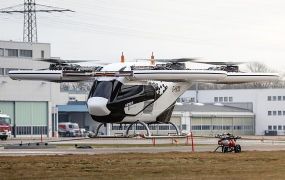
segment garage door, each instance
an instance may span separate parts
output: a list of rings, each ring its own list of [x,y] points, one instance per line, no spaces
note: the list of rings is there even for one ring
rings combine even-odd
[[[16,124],[18,126],[45,126],[47,125],[48,115],[48,109],[47,102],[15,102],[15,106]]]

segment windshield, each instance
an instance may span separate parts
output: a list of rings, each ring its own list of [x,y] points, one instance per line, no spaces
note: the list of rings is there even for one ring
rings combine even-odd
[[[115,95],[116,95],[121,85],[122,84],[117,81],[95,81],[90,92],[89,97],[101,97],[105,98],[109,100],[113,100]],[[112,92],[116,92],[114,93],[112,95]]]
[[[7,117],[0,117],[0,124],[11,124],[11,119]]]

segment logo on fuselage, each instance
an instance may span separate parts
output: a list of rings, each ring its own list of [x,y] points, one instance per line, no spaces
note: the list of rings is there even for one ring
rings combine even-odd
[[[180,92],[180,86],[173,86],[172,88],[172,92]]]

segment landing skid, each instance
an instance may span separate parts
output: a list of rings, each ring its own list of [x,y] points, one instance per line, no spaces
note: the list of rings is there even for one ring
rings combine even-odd
[[[144,137],[150,138],[148,137],[152,137],[151,132],[149,126],[151,124],[171,124],[174,128],[176,131],[176,136],[180,136],[181,134],[178,128],[174,123],[170,122],[165,123],[163,122],[154,122],[147,124],[144,122],[137,120],[137,121],[130,123],[130,124],[127,128],[126,130],[125,137],[129,137],[129,131],[131,130],[132,126],[136,124],[140,124],[144,127],[147,132],[146,136]],[[92,138],[98,137],[98,135],[99,131],[102,126],[103,125],[105,124],[101,123],[96,129],[95,133],[91,135],[88,136]]]

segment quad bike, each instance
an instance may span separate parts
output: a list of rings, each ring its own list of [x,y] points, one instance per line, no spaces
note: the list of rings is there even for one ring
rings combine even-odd
[[[236,153],[240,153],[241,151],[241,147],[240,145],[236,143],[236,140],[241,138],[242,137],[231,135],[233,134],[227,133],[223,133],[225,134],[219,134],[214,137],[219,138],[218,142],[218,146],[215,150],[215,152],[221,147],[223,153],[232,152],[234,151]]]

